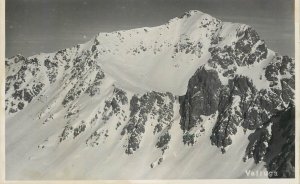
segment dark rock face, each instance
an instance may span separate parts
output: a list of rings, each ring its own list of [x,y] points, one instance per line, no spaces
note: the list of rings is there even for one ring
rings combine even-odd
[[[293,89],[295,89],[295,75],[294,71],[295,67],[295,64],[293,60],[287,56],[276,56],[272,61],[266,68],[265,72],[265,76],[268,81],[270,81],[270,87],[273,87],[281,84],[282,88],[287,92],[284,95],[284,100],[287,100],[286,95],[290,96],[293,92],[291,90],[288,86],[290,86]],[[290,76],[288,75],[292,76],[290,77],[279,78],[279,76],[287,76],[285,75]],[[287,83],[288,85],[287,87],[286,85]]]
[[[272,137],[270,142],[271,146],[270,146],[268,154],[266,156],[268,163],[267,169],[270,171],[276,171],[277,175],[271,177],[286,178],[291,178],[295,177],[295,107],[291,104],[287,109],[282,112],[277,120],[273,122],[273,126],[277,126],[279,129],[274,128],[272,133]],[[278,147],[278,143],[275,141],[276,137],[281,139],[283,144],[281,148],[277,154],[276,153],[275,147]],[[280,130],[280,132],[276,132],[276,130]]]
[[[242,126],[246,129],[253,129],[254,127],[258,127],[261,122],[257,120],[259,117],[257,111],[251,110],[251,105],[253,104],[252,100],[255,94],[256,94],[256,90],[253,85],[251,81],[246,77],[242,76],[237,76],[228,82],[228,86],[223,86],[222,90],[220,94],[220,98],[218,109],[218,114],[217,121],[212,131],[211,142],[215,145],[221,148],[222,152],[225,152],[224,148],[233,143],[230,136],[237,133],[237,126]]]
[[[181,116],[181,127],[184,131],[188,131],[197,125],[202,121],[200,117],[201,115],[208,116],[213,114],[219,112],[216,123],[213,129],[211,138],[212,143],[222,148],[227,146],[232,143],[230,135],[234,135],[237,131],[236,126],[242,125],[245,129],[254,129],[260,126],[263,121],[261,121],[261,117],[265,117],[260,113],[253,106],[253,99],[257,93],[257,91],[250,80],[246,77],[242,76],[237,76],[233,79],[229,81],[227,86],[222,85],[216,71],[212,70],[207,70],[201,67],[190,80],[186,95],[179,98],[181,106],[180,110]],[[187,134],[184,139],[186,143],[193,143],[191,136]],[[233,102],[236,97],[240,100],[235,103]]]
[[[206,116],[218,114],[210,138],[212,144],[221,148],[222,153],[226,153],[226,147],[232,144],[232,138],[241,126],[245,134],[249,130],[253,131],[248,138],[249,142],[246,150],[244,159],[253,158],[257,164],[262,161],[267,161],[269,171],[275,171],[279,174],[275,177],[294,177],[294,127],[294,115],[290,112],[292,108],[287,106],[294,103],[295,75],[294,71],[295,67],[294,60],[286,56],[281,57],[277,55],[267,64],[265,70],[266,88],[259,89],[254,85],[252,80],[245,76],[235,74],[238,66],[250,66],[256,62],[260,62],[267,57],[268,51],[265,45],[259,38],[256,32],[252,28],[248,28],[237,33],[238,40],[234,45],[230,46],[218,47],[217,44],[223,40],[217,34],[212,41],[212,45],[217,45],[208,49],[212,56],[208,61],[208,65],[213,68],[208,69],[204,66],[198,69],[194,76],[189,80],[188,89],[184,96],[179,97],[181,119],[180,123],[181,127],[184,132],[183,139],[184,144],[192,145],[196,142],[195,134],[190,132],[193,129],[197,128],[202,122],[201,116]],[[278,140],[274,141],[274,137],[283,134],[282,132],[286,132],[284,135],[285,144],[279,145],[281,151],[275,157],[270,155],[275,144],[278,144]],[[277,124],[282,123],[283,115],[288,120],[289,128],[278,127]],[[227,85],[222,84],[219,79],[220,75],[228,80]],[[276,132],[273,128],[277,126]]]
[[[253,158],[255,162],[256,163],[260,163],[258,162],[263,161],[266,154],[268,150],[268,145],[270,141],[271,137],[271,132],[269,132],[268,127],[269,125],[270,127],[270,123],[268,123],[261,128],[256,129],[254,133],[250,134],[249,138],[248,136],[249,142],[249,143],[246,150],[246,157],[244,157],[244,161],[245,160],[248,158]]]
[[[189,130],[193,127],[200,122],[200,115],[204,115],[207,116],[213,114],[218,109],[219,95],[221,87],[221,83],[218,77],[218,73],[212,70],[206,70],[203,68],[199,68],[189,82],[188,89],[186,95],[179,97],[179,101],[181,105],[180,111],[182,119],[181,120],[181,128],[184,130]]]
[[[294,101],[295,78],[294,69],[294,60],[286,56],[281,57],[277,55],[268,63],[265,69],[265,76],[267,84],[269,83],[269,89],[258,89],[248,77],[235,74],[237,67],[243,67],[252,65],[261,62],[267,58],[268,50],[265,44],[259,37],[255,30],[248,26],[237,29],[237,35],[238,40],[231,45],[218,46],[224,39],[218,34],[214,35],[211,42],[212,46],[208,50],[212,56],[208,61],[208,65],[212,69],[204,69],[205,66],[200,67],[189,82],[187,93],[179,98],[180,103],[181,127],[185,133],[183,139],[184,144],[194,144],[195,140],[195,135],[188,132],[202,122],[200,115],[207,116],[214,114],[218,114],[217,119],[213,128],[211,138],[212,144],[218,146],[224,152],[226,147],[232,144],[231,136],[237,133],[238,127],[243,127],[244,131],[251,130],[256,130],[256,141],[267,142],[270,137],[263,127],[272,117],[278,113],[278,109],[282,109],[288,104]],[[251,156],[258,162],[261,160],[260,156],[266,153],[266,148],[263,148],[262,144],[257,144],[262,147],[253,146],[246,151],[250,153],[252,148],[260,150],[260,154]],[[220,82],[220,75],[228,80],[228,84],[224,85]]]
[[[279,112],[271,118],[269,122],[265,123],[262,128],[256,129],[254,133],[250,134],[249,138],[249,143],[246,150],[244,160],[249,158],[253,158],[257,164],[261,161],[267,162],[267,171],[274,173],[268,177],[275,178],[290,178],[295,177],[295,108],[293,104],[290,104],[287,108]]]
[[[186,132],[183,136],[183,143],[189,145],[193,145],[195,142],[195,135],[193,134],[191,134],[187,132],[187,134]]]
[[[261,161],[264,155],[267,151],[267,147],[262,144],[270,139],[271,133],[266,132],[264,127],[270,120],[274,116],[283,108],[294,101],[295,78],[294,75],[294,63],[292,59],[285,56],[284,57],[276,56],[266,67],[265,72],[265,76],[269,83],[269,89],[258,89],[248,77],[240,75],[234,74],[235,68],[230,66],[235,64],[240,65],[250,65],[254,63],[241,63],[239,55],[243,53],[243,60],[247,61],[249,49],[241,49],[237,48],[234,50],[230,47],[224,46],[223,50],[216,47],[210,50],[212,57],[208,63],[213,69],[199,68],[189,82],[187,93],[179,98],[181,119],[181,127],[185,133],[183,139],[184,144],[194,144],[195,139],[195,135],[186,132],[196,127],[202,122],[201,115],[206,116],[218,113],[216,122],[212,130],[211,140],[213,145],[219,146],[224,154],[226,147],[232,144],[231,136],[236,135],[238,127],[242,127],[245,133],[248,130],[257,130],[252,136],[256,138],[247,151],[249,156],[257,162]],[[247,39],[251,47],[258,42],[258,38],[255,33],[247,28],[246,32],[240,35],[241,40]],[[228,84],[224,85],[220,82],[219,75],[227,76]],[[228,68],[233,68],[233,73],[228,74]],[[266,47],[258,45],[257,49],[262,49]],[[258,62],[266,57],[261,57],[255,62]],[[217,66],[221,66],[222,70],[217,70]],[[224,57],[224,52],[228,54]]]
[[[266,142],[271,135],[268,135],[266,131],[262,128],[264,124],[270,121],[270,118],[278,113],[277,107],[282,108],[287,103],[293,102],[294,96],[294,77],[281,79],[281,89],[275,86],[271,86],[270,90],[262,89],[258,91],[253,83],[248,77],[237,75],[229,79],[227,85],[223,85],[220,81],[218,72],[212,69],[208,70],[201,66],[189,81],[187,93],[179,98],[181,119],[180,123],[182,128],[185,132],[190,130],[203,122],[200,115],[207,116],[218,113],[217,119],[213,128],[211,138],[212,144],[220,147],[223,153],[226,147],[232,144],[231,136],[235,135],[239,126],[243,127],[244,131],[253,130],[257,131],[255,136],[260,143],[251,143],[257,145],[262,146],[261,142]],[[262,160],[261,155],[265,154],[267,148],[253,146],[246,151],[258,162]],[[286,72],[281,74],[288,75],[287,73],[293,74],[293,69],[292,60],[285,59],[286,62],[282,62],[286,67],[289,62],[289,66],[281,70]],[[194,144],[195,140],[195,134],[185,133],[183,139],[184,144]],[[251,155],[252,149],[261,150],[259,155]],[[273,77],[279,78],[278,73]],[[273,66],[272,61],[268,66]],[[268,72],[268,67],[265,71]],[[278,67],[282,67],[280,64]]]
[[[171,138],[171,136],[167,131],[166,133],[159,137],[159,139],[157,143],[156,142],[156,147],[161,149],[163,152],[168,148],[168,144]]]
[[[243,54],[249,54],[254,44],[259,41],[259,37],[257,33],[254,29],[250,28],[245,29],[247,30],[241,30],[237,32],[237,36],[239,37],[238,42],[237,40],[235,47],[236,45],[236,51]]]

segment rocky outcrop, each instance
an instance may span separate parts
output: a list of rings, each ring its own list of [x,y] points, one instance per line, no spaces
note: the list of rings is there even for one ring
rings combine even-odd
[[[5,103],[5,110],[11,113],[15,113],[21,110],[26,107],[28,103],[29,103],[37,96],[38,96],[45,86],[44,82],[37,79],[41,75],[40,68],[40,64],[36,58],[28,59],[20,55],[16,56],[9,61],[6,61],[6,70],[12,70],[12,75],[6,76],[6,80],[5,91],[6,94],[11,94],[11,98],[6,98]],[[28,78],[33,80],[30,84],[26,84]]]
[[[270,82],[268,88],[258,90],[253,81],[246,76],[236,74],[229,78],[226,86],[220,82],[219,73],[213,69],[205,69],[205,67],[200,67],[189,82],[188,89],[186,95],[180,97],[181,128],[185,131],[188,131],[202,123],[201,115],[208,116],[218,112],[217,120],[212,131],[211,140],[213,145],[219,146],[224,154],[226,147],[232,144],[231,136],[237,133],[237,128],[242,127],[245,133],[248,130],[256,130],[256,133],[250,136],[256,137],[259,144],[255,143],[248,149],[259,149],[260,154],[256,155],[250,155],[258,162],[262,160],[261,156],[267,152],[267,147],[256,148],[256,145],[262,146],[262,142],[267,142],[270,136],[264,127],[281,109],[286,108],[288,104],[293,103],[294,95],[294,69],[293,60],[286,57],[280,57],[271,61],[266,68],[266,77]],[[193,135],[187,133],[183,139],[184,143],[193,143]],[[281,86],[278,82],[275,86],[272,81],[281,81]],[[282,73],[275,73],[280,70]],[[251,150],[246,151],[251,153]]]
[[[188,91],[187,89],[186,95],[179,97],[179,101],[181,105],[180,112],[182,118],[180,122],[182,129],[187,131],[201,122],[200,116],[203,115],[207,116],[215,113],[218,108],[220,93],[222,85],[218,76],[218,72],[211,70],[207,70],[201,66],[196,72],[193,77],[189,81]]]
[[[270,171],[274,171],[278,174],[271,177],[286,178],[291,178],[295,177],[295,107],[291,104],[288,108],[281,113],[277,120],[273,122],[272,136],[270,141],[270,145],[269,152],[266,154],[267,168]],[[280,137],[282,143],[280,148],[276,140]]]
[[[126,146],[126,153],[131,154],[139,148],[139,145],[142,138],[142,135],[145,131],[145,124],[151,121],[158,122],[155,126],[154,133],[157,133],[163,130],[164,127],[169,128],[171,127],[173,115],[174,114],[173,110],[173,106],[175,99],[173,95],[169,93],[148,92],[140,97],[135,95],[131,98],[130,103],[130,114],[129,121],[123,129],[121,133],[123,135],[127,134],[128,138],[128,143]],[[171,137],[166,133],[160,137],[157,143],[157,147],[163,150],[167,149],[167,144]]]

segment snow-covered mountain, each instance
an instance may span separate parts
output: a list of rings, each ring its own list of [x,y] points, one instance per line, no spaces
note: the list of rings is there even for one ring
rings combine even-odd
[[[5,88],[6,96],[6,179],[180,179],[269,177],[264,174],[247,176],[248,171],[274,172],[270,177],[294,177],[294,142],[295,128],[294,111],[295,67],[294,59],[280,55],[269,49],[254,29],[247,25],[221,21],[200,11],[189,11],[163,25],[156,27],[147,27],[109,33],[100,33],[88,42],[53,53],[43,53],[26,58],[20,55],[5,60],[6,84]]]

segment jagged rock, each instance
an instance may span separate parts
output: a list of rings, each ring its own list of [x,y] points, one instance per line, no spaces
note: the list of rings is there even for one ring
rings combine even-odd
[[[255,162],[255,163],[259,163],[260,161],[264,160],[266,154],[268,150],[268,146],[271,138],[271,132],[269,132],[269,128],[268,127],[272,125],[269,123],[265,125],[264,124],[263,128],[259,128],[255,130],[255,132],[251,134],[248,138],[249,139],[249,143],[246,149],[246,157],[244,158],[245,160],[248,158],[253,158]]]
[[[193,134],[191,134],[188,132],[184,134],[183,137],[183,143],[189,145],[191,144],[192,146],[195,142],[195,135]]]
[[[268,164],[267,167],[268,171],[272,172],[276,172],[276,175],[272,175],[271,177],[280,178],[295,178],[295,106],[291,103],[288,108],[281,113],[278,121],[274,121],[274,124],[278,124],[278,129],[273,129],[272,130],[271,146],[270,146],[268,154],[266,155]],[[283,144],[280,148],[277,141],[275,143],[276,138],[278,139],[279,136]],[[279,153],[275,151],[279,149]],[[280,130],[277,133],[276,130]]]
[[[293,86],[293,78],[286,78],[282,79],[281,89],[276,88],[272,88],[268,91],[264,89],[257,90],[252,81],[247,77],[239,75],[236,75],[228,80],[228,85],[224,86],[219,80],[217,71],[212,70],[206,71],[203,66],[196,72],[189,82],[187,93],[179,98],[180,103],[181,123],[181,127],[184,131],[188,131],[197,126],[201,122],[200,115],[209,115],[218,112],[217,120],[213,128],[211,138],[212,143],[225,151],[225,147],[232,144],[231,136],[237,133],[237,127],[242,126],[246,132],[246,129],[255,130],[259,128],[278,112],[277,107],[286,106],[283,104],[292,102],[294,98]],[[189,134],[186,134],[183,142],[192,142],[187,140],[192,140],[187,138]],[[288,72],[292,74],[292,64]],[[273,66],[272,62],[271,64],[267,66]],[[274,76],[278,76],[277,72]]]
[[[86,127],[85,123],[86,122],[82,121],[82,125],[81,123],[78,127],[74,128],[73,132],[74,138],[78,136],[78,135],[84,131],[85,131]]]
[[[123,129],[121,133],[123,135],[127,134],[129,137],[125,152],[128,154],[131,154],[139,148],[139,145],[142,138],[142,135],[145,131],[145,123],[147,122],[149,115],[153,118],[156,118],[158,122],[169,125],[173,116],[173,108],[174,98],[172,94],[168,93],[149,92],[139,97],[135,95],[131,98],[130,103],[130,116],[127,125]],[[161,142],[157,144],[161,146]],[[166,145],[162,149],[166,149]],[[166,103],[167,100],[170,103]],[[156,126],[161,126],[160,124]],[[156,105],[158,108],[157,110]]]
[[[181,119],[180,123],[183,130],[189,130],[197,124],[199,123],[200,118],[201,114],[207,116],[213,114],[217,110],[219,101],[219,95],[221,88],[221,82],[216,71],[211,70],[207,70],[201,67],[195,73],[191,79],[189,80],[188,89],[185,96],[179,97],[179,101],[181,105],[180,108]]]
[[[45,67],[46,65],[47,71],[46,70],[48,77],[51,84],[55,82],[58,72],[57,70],[58,66],[58,62],[56,61],[52,61],[48,59],[47,58],[44,62]]]
[[[103,71],[101,71],[97,72],[97,73],[94,80],[92,84],[90,84],[85,92],[86,93],[88,93],[91,97],[95,95],[100,93],[100,86],[102,82],[101,82],[103,78],[104,80],[105,76],[105,75]]]
[[[161,149],[163,152],[168,148],[168,144],[171,138],[171,136],[168,132],[159,137],[159,139],[157,143],[156,142],[156,147]]]
[[[61,142],[65,140],[72,134],[73,128],[73,127],[68,124],[64,127],[62,134],[61,132],[61,134],[59,138],[59,142]]]

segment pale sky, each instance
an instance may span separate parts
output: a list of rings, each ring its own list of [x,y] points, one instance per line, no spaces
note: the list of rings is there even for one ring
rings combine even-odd
[[[6,0],[6,57],[10,57],[18,54],[28,56],[42,52],[53,52],[61,49],[70,47],[80,43],[84,43],[100,32],[107,32],[149,26],[157,26],[165,23],[170,19],[181,15],[188,10],[200,10],[224,21],[244,23],[252,26],[266,43],[269,48],[283,55],[288,55],[294,58],[294,5],[293,0]]]

